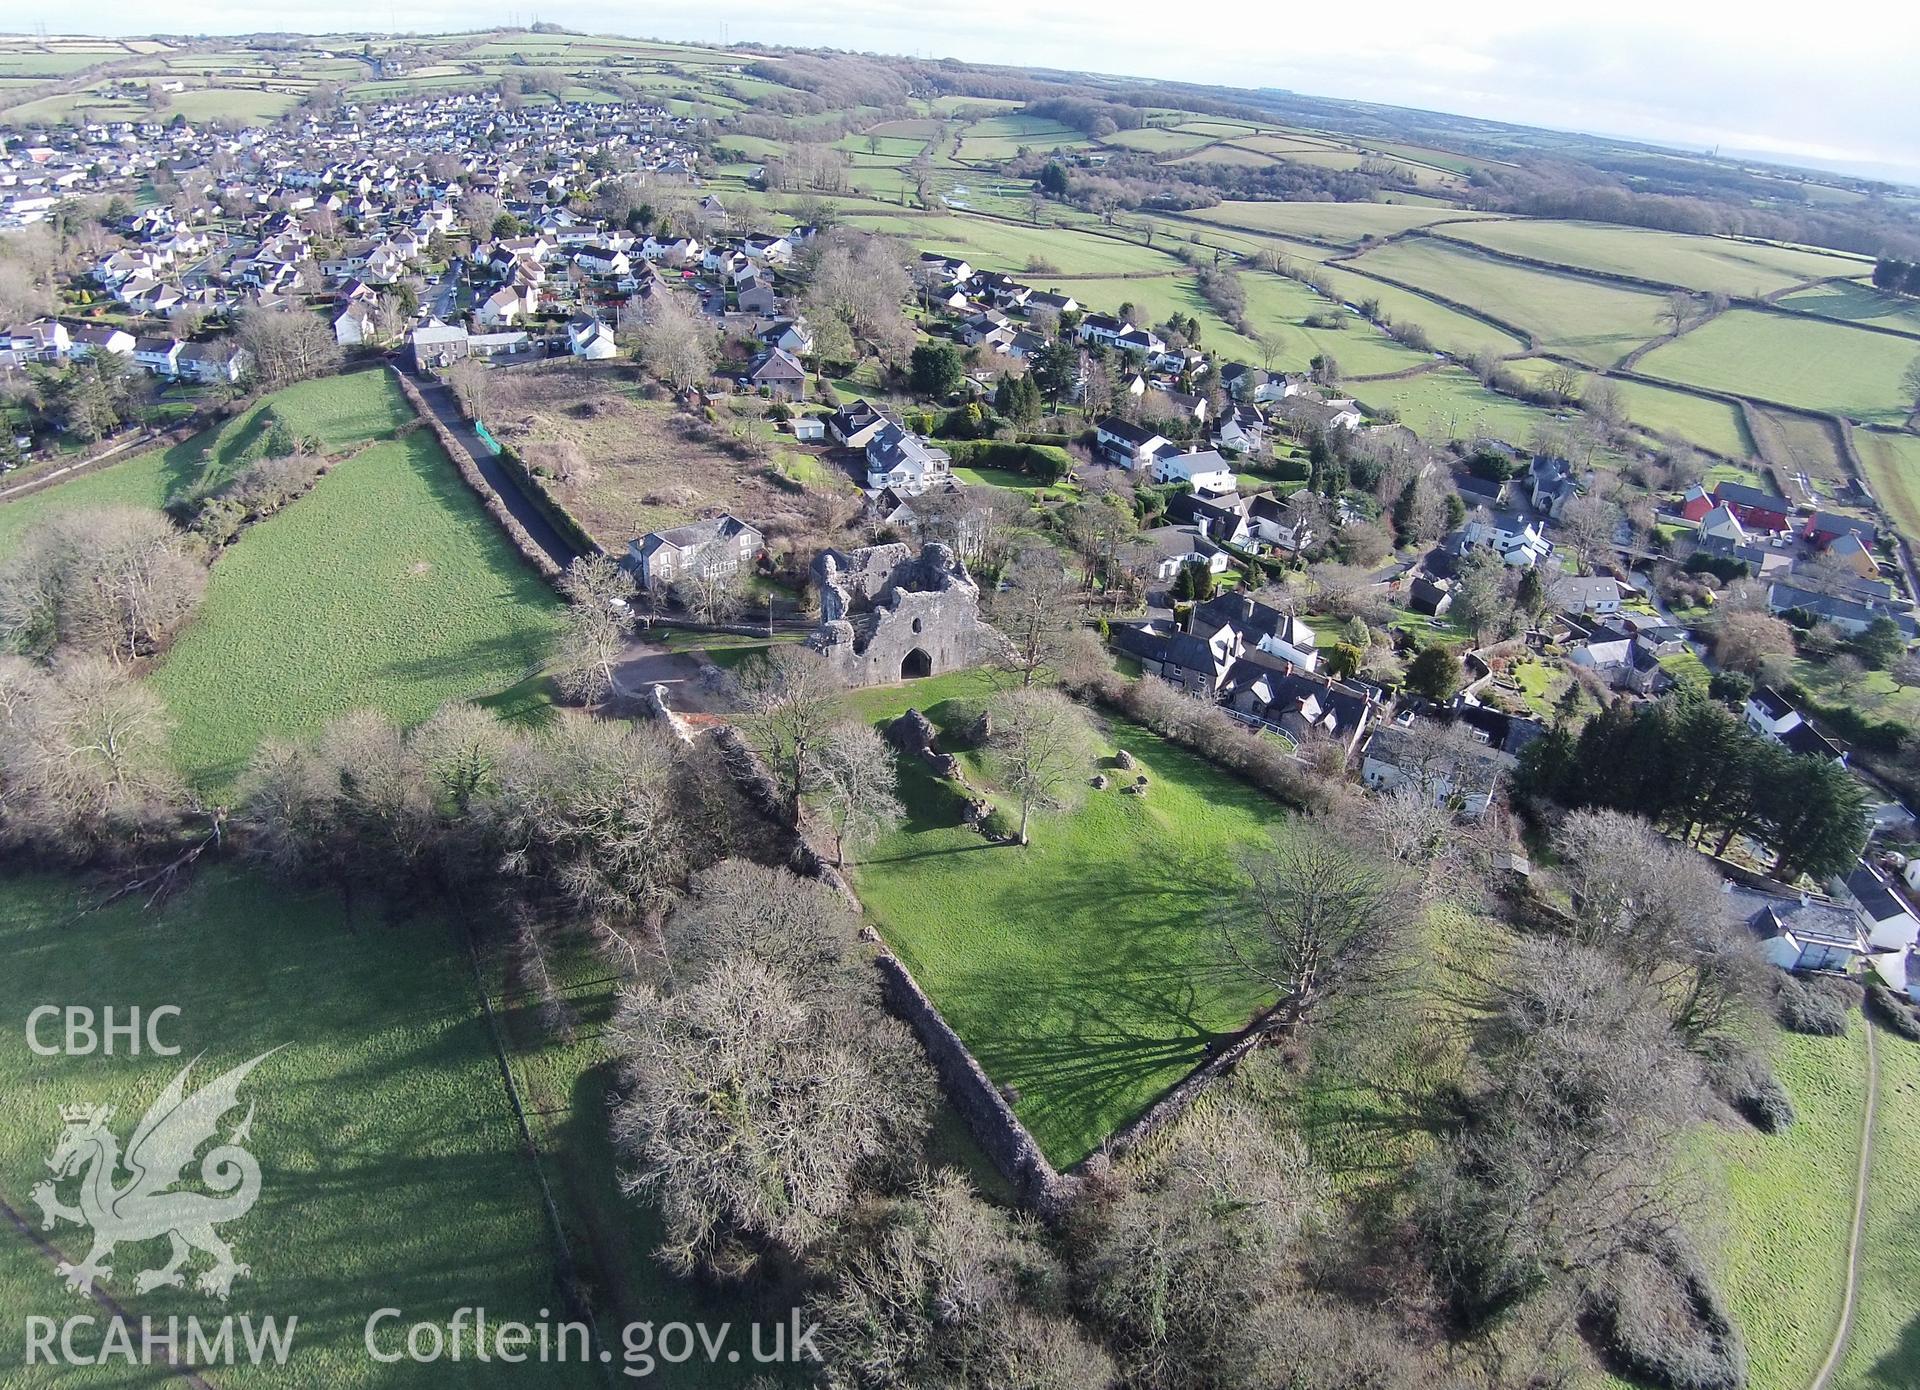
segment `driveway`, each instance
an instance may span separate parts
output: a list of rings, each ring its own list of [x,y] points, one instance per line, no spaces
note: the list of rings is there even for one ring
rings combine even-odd
[[[613,672],[618,689],[630,696],[640,696],[653,684],[664,685],[667,705],[677,713],[734,713],[740,706],[715,682],[719,672],[705,653],[696,649],[673,651],[644,639],[634,639],[622,652]]]

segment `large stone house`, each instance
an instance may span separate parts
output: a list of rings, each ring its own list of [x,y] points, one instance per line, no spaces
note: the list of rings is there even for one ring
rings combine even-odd
[[[646,534],[629,542],[625,564],[643,589],[664,589],[691,574],[729,574],[750,566],[764,547],[764,536],[757,528],[729,514]]]

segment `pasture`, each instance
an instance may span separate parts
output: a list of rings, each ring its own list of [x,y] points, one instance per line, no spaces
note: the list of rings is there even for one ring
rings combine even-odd
[[[1029,847],[992,845],[960,821],[962,797],[915,764],[901,764],[907,822],[864,853],[853,877],[870,916],[995,1081],[1017,1093],[1014,1108],[1056,1165],[1079,1160],[1205,1056],[1205,1044],[1244,1025],[1263,1002],[1256,989],[1223,969],[1206,917],[1233,882],[1235,847],[1259,841],[1286,818],[1276,802],[1136,726],[1115,722],[1100,732],[1084,774],[1111,769],[1116,748],[1134,753],[1152,784],[1144,798],[1081,787],[1073,810],[1036,814]],[[852,704],[864,716],[883,721],[913,703],[937,723],[956,712],[952,700],[981,693],[971,675],[857,693]],[[968,781],[992,789],[987,763],[976,754],[965,754]]]
[[[1892,328],[1920,337],[1920,300],[1884,293],[1861,281],[1847,280],[1830,282],[1793,293],[1776,301],[1776,307],[1854,322]]]
[[[1356,246],[1369,237],[1385,237],[1444,221],[1471,220],[1495,216],[1456,209],[1373,203],[1225,202],[1213,207],[1197,210],[1188,215],[1195,220],[1342,246]]]
[[[1632,422],[1648,430],[1674,438],[1731,459],[1746,459],[1755,452],[1737,406],[1639,381],[1616,379],[1612,382],[1619,392]]]
[[[235,868],[212,867],[152,917],[138,911],[138,896],[69,924],[80,897],[73,880],[31,877],[0,880],[0,1002],[15,1029],[32,1006],[49,1001],[182,1010],[172,1029],[183,1056],[34,1056],[17,1037],[0,1055],[0,1192],[15,1210],[36,1215],[28,1193],[60,1131],[59,1106],[83,1100],[115,1105],[114,1131],[123,1139],[186,1059],[203,1053],[189,1084],[203,1084],[240,1062],[278,1048],[242,1085],[241,1102],[257,1105],[248,1145],[263,1173],[258,1204],[222,1232],[254,1273],[237,1281],[225,1312],[300,1319],[287,1367],[239,1365],[216,1372],[221,1387],[442,1385],[445,1367],[371,1363],[362,1340],[367,1316],[386,1305],[444,1324],[456,1306],[486,1304],[494,1317],[529,1319],[553,1304],[552,1257],[533,1175],[523,1155],[459,945],[444,918],[393,925],[347,919],[335,895],[291,890]],[[0,1234],[0,1300],[13,1312],[62,1318],[87,1307],[62,1287],[53,1269],[9,1228]],[[220,1313],[221,1308],[190,1287],[135,1295],[134,1275],[166,1257],[163,1243],[122,1246],[108,1288],[136,1317]],[[468,1362],[460,1384],[583,1388],[598,1383],[593,1368]],[[92,1375],[18,1366],[19,1316],[6,1329],[10,1386],[136,1383],[123,1366]],[[85,1253],[74,1225],[46,1234],[69,1258]],[[223,1136],[242,1118],[238,1110],[220,1124]]]
[[[1898,528],[1913,543],[1920,544],[1920,436],[1856,430],[1855,441],[1866,467],[1869,485]]]
[[[1476,377],[1460,368],[1445,367],[1400,380],[1352,384],[1356,398],[1375,411],[1390,408],[1398,413],[1400,422],[1433,444],[1485,435],[1525,444],[1536,425],[1553,423],[1552,413],[1485,388]]]
[[[1816,278],[1865,273],[1872,265],[1858,257],[1772,243],[1690,235],[1606,224],[1540,219],[1512,219],[1495,222],[1460,223],[1443,227],[1435,235],[1491,250],[1576,268],[1657,281],[1696,291],[1756,297]]]
[[[1658,315],[1665,302],[1660,294],[1614,287],[1482,256],[1454,242],[1426,237],[1377,246],[1347,264],[1356,271],[1384,276],[1411,287],[1457,301],[1534,336],[1538,348],[1554,350],[1592,366],[1608,366],[1661,331]]]
[[[120,504],[160,509],[193,486],[223,482],[248,460],[263,431],[262,414],[269,410],[296,436],[318,438],[322,452],[343,453],[390,434],[412,415],[403,398],[384,372],[374,371],[304,382],[257,401],[238,416],[171,446],[149,450],[0,503],[0,542],[8,539],[42,516],[83,507]]]
[[[1423,295],[1381,283],[1344,269],[1339,263],[1321,265],[1317,272],[1345,302],[1356,304],[1368,299],[1377,300],[1383,312],[1400,324],[1416,324],[1425,330],[1436,348],[1463,357],[1485,349],[1501,355],[1523,349],[1526,345],[1520,337]]]
[[[1846,415],[1856,420],[1893,424],[1903,423],[1912,402],[1900,386],[1901,375],[1920,354],[1920,341],[1799,316],[1737,309],[1721,315],[1675,341],[1658,347],[1641,360],[1638,370],[1647,375],[1803,408]]]
[[[371,706],[407,723],[424,719],[446,700],[493,693],[517,682],[541,664],[558,624],[556,598],[508,545],[429,433],[373,445],[331,471],[306,498],[249,529],[215,564],[204,601],[150,680],[177,721],[173,745],[180,768],[203,790],[228,786],[262,737],[307,734],[347,711]]]

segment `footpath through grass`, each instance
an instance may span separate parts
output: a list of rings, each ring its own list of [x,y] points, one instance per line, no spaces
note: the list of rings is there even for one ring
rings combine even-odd
[[[1794,1125],[1782,1134],[1767,1136],[1743,1125],[1701,1136],[1697,1170],[1709,1206],[1700,1214],[1711,1266],[1750,1351],[1749,1390],[1802,1390],[1827,1351],[1840,1308],[1866,1086],[1865,1025],[1857,1016],[1846,1038],[1817,1038],[1782,1033],[1775,1066],[1799,1113]]]
[[[158,916],[140,914],[133,900],[71,922],[78,885],[58,878],[0,879],[0,1196],[38,1225],[28,1198],[61,1131],[60,1106],[84,1101],[115,1105],[112,1130],[125,1144],[142,1114],[184,1063],[200,1054],[189,1087],[277,1047],[241,1087],[241,1103],[257,1106],[247,1146],[263,1173],[258,1204],[221,1231],[251,1270],[224,1307],[191,1288],[136,1295],[134,1276],[166,1260],[165,1241],[120,1246],[107,1289],[134,1315],[299,1317],[288,1365],[221,1367],[210,1376],[223,1389],[276,1386],[595,1386],[597,1368],[538,1364],[376,1365],[362,1342],[367,1316],[385,1306],[444,1325],[456,1307],[485,1305],[490,1318],[529,1320],[557,1305],[546,1229],[461,952],[444,920],[387,923],[369,912],[349,924],[333,896],[296,893],[237,869],[209,869]],[[9,1386],[178,1383],[118,1365],[98,1375],[24,1367],[24,1317],[95,1314],[9,1226],[0,1230],[0,1352]],[[38,1057],[26,1045],[26,1014],[43,1004],[181,1009],[161,1030],[180,1057],[105,1055]],[[67,1224],[46,1235],[70,1259],[85,1254],[84,1232]],[[246,1112],[237,1110],[219,1125],[222,1141]]]
[[[960,822],[961,797],[918,765],[902,762],[903,827],[868,850],[854,874],[870,916],[995,1081],[1018,1093],[1013,1108],[1056,1164],[1075,1163],[1205,1057],[1205,1044],[1244,1025],[1264,1001],[1257,990],[1222,966],[1209,917],[1235,882],[1234,849],[1263,839],[1286,815],[1275,801],[1137,726],[1117,722],[1100,733],[1084,775],[1106,770],[1114,784],[1102,792],[1083,786],[1074,810],[1035,816],[1029,847],[995,846]],[[854,707],[877,722],[915,704],[938,724],[954,696],[976,694],[966,677],[858,693]],[[1116,772],[1111,756],[1122,747],[1134,755],[1151,784],[1145,797],[1122,796],[1119,787],[1139,774]],[[967,778],[977,786],[993,786],[983,759],[966,754]]]
[[[378,443],[340,465],[294,506],[252,527],[215,565],[204,602],[152,679],[178,723],[174,743],[180,767],[203,789],[229,785],[263,736],[307,734],[349,710],[372,706],[405,723],[423,719],[447,699],[490,694],[519,681],[542,661],[558,625],[558,600],[506,542],[430,435],[420,432]]]
[[[1920,1046],[1883,1030],[1876,1037],[1880,1071],[1880,1088],[1855,1317],[1848,1348],[1832,1382],[1836,1390],[1909,1390],[1920,1383],[1920,1252]]]

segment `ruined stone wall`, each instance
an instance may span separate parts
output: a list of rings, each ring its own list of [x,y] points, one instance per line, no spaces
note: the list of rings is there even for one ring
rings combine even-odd
[[[979,617],[979,591],[962,564],[945,545],[929,544],[916,555],[905,545],[891,544],[848,551],[823,550],[812,565],[816,590],[821,596],[822,621],[810,642],[841,677],[854,686],[883,684],[923,675],[935,675],[976,665],[991,653],[995,634]]]

